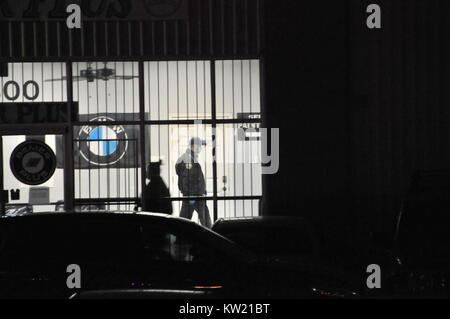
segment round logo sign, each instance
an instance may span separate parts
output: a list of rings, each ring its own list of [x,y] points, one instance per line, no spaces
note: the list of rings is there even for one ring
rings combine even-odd
[[[127,151],[128,145],[128,137],[124,127],[120,125],[106,126],[86,126],[82,127],[79,133],[79,147],[81,156],[87,161],[93,165],[104,166],[114,165],[124,157]],[[103,116],[92,119],[91,121],[98,121],[102,122],[113,121],[112,119]]]
[[[15,148],[10,159],[10,166],[13,174],[22,183],[33,186],[42,184],[48,181],[53,175],[55,171],[57,162],[56,155],[50,147],[44,143],[39,141],[26,141]]]
[[[144,0],[144,3],[148,13],[156,17],[167,17],[172,15],[177,12],[181,5],[183,0]]]

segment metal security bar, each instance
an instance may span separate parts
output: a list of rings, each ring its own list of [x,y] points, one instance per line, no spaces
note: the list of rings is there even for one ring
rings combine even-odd
[[[140,131],[139,122],[141,117],[139,103],[139,75],[137,62],[78,62],[73,64],[74,77],[73,82],[74,100],[78,101],[79,109],[78,126],[74,127],[75,199],[78,207],[89,209],[119,209],[132,210],[138,205],[141,189],[140,172],[141,168],[140,151]]]
[[[167,16],[155,18],[145,1],[132,1],[131,14],[110,17],[107,14],[109,6],[99,6],[106,11],[89,9],[89,3],[84,4],[84,9],[95,13],[83,17],[83,29],[71,30],[66,27],[66,13],[64,4],[47,2],[28,8],[26,20],[18,6],[5,3],[0,11],[0,102],[32,102],[53,101],[66,102],[73,110],[77,104],[79,117],[60,125],[65,134],[55,138],[54,147],[58,157],[58,173],[64,165],[66,206],[70,209],[83,207],[103,207],[113,209],[131,209],[140,204],[142,190],[146,184],[145,168],[149,161],[163,160],[163,177],[170,186],[171,199],[176,207],[183,199],[179,193],[173,163],[187,149],[190,136],[200,136],[208,141],[201,158],[208,191],[205,197],[214,217],[250,214],[249,209],[240,204],[240,200],[255,205],[261,194],[256,186],[248,190],[247,185],[259,184],[259,173],[253,166],[236,164],[240,150],[256,143],[245,143],[231,136],[231,130],[258,124],[260,119],[240,113],[259,113],[258,88],[253,85],[258,82],[259,62],[263,49],[262,33],[263,0],[182,0],[179,9]],[[44,128],[54,133],[54,127],[32,124],[29,128],[34,132]],[[237,77],[229,78],[229,72],[243,75],[241,82]],[[227,191],[223,191],[223,176],[227,176]],[[245,177],[246,186],[241,189],[240,175]],[[223,98],[222,91],[228,97],[233,97],[233,103]],[[232,212],[237,202],[240,211]],[[11,126],[4,125],[1,130],[10,130]],[[5,76],[5,64],[10,74]],[[258,152],[252,145],[251,152]],[[251,95],[241,93],[240,88]],[[228,92],[234,86],[233,94]]]
[[[259,203],[249,198],[262,195],[260,119],[261,119],[260,84],[260,69],[258,60],[228,60],[226,61],[216,61],[217,113],[218,118],[231,121],[217,126],[217,157],[218,169],[219,197],[236,196],[248,197],[249,201],[225,201],[221,203],[222,217],[250,216],[259,215]]]
[[[78,121],[82,123],[91,122],[101,122],[107,117],[113,121],[140,122],[139,95],[139,75],[137,62],[78,62],[73,64],[74,80],[73,86],[74,96],[74,100],[78,101],[80,116]]]
[[[8,63],[8,75],[0,78],[0,103],[37,102],[67,102],[67,89],[64,81],[57,82],[50,79],[66,77],[66,68],[65,63],[54,62],[52,63]]]
[[[51,107],[59,102],[68,103],[67,87],[63,81],[58,83],[48,80],[53,78],[66,76],[66,67],[64,63],[55,62],[53,63],[7,63],[0,80],[0,123],[2,127],[1,134],[5,135],[2,139],[3,156],[2,163],[9,163],[11,152],[20,144],[28,140],[36,140],[44,142],[56,153],[58,163],[61,169],[57,170],[51,179],[38,187],[26,185],[18,181],[14,175],[9,165],[5,165],[1,176],[3,188],[17,194],[17,198],[10,196],[10,201],[8,206],[21,208],[30,209],[30,202],[37,206],[34,211],[54,210],[66,197],[63,185],[66,178],[63,171],[65,160],[62,150],[57,147],[63,145],[62,133],[66,124],[59,123],[61,117],[57,110]],[[40,199],[36,200],[34,194],[43,190],[47,195],[42,197],[46,200]],[[31,103],[42,103],[39,112],[33,111]],[[15,113],[10,110],[17,110]]]
[[[186,198],[179,188],[176,166],[182,156],[190,151],[192,137],[207,141],[198,157],[205,181],[205,193],[189,196],[189,200],[205,202],[213,219],[259,215],[259,200],[262,195],[261,178],[260,115],[260,73],[258,60],[197,60],[193,61],[169,61],[129,62],[124,61],[59,63],[10,63],[8,77],[0,77],[2,88],[0,101],[60,101],[77,104],[78,112],[77,118],[68,124],[73,144],[73,157],[70,163],[73,170],[73,194],[76,210],[132,210],[141,205],[142,191],[147,183],[146,170],[148,163],[162,161],[161,176],[169,188],[175,216],[179,215]],[[59,169],[64,167],[65,153],[63,139],[60,135],[54,143]],[[26,94],[17,94],[26,85]]]
[[[250,58],[259,58],[262,51],[262,22],[263,0],[181,0],[180,12],[175,12],[173,16],[155,18],[145,9],[127,17],[107,16],[108,5],[102,6],[106,12],[97,12],[99,8],[93,9],[91,15],[99,17],[83,17],[83,28],[75,30],[66,28],[66,12],[64,4],[54,9],[50,2],[40,3],[37,7],[42,11],[41,18],[30,16],[23,20],[24,12],[9,10],[8,3],[3,4],[0,15],[0,62],[44,61],[57,61],[64,62],[102,60],[126,60],[143,61],[150,58],[154,60],[209,60],[213,58],[229,59]],[[135,12],[137,6],[148,1],[130,1]],[[83,1],[83,7],[94,5]]]
[[[114,126],[90,126],[76,127],[75,132],[80,132],[79,137],[74,140],[75,158],[75,200],[80,209],[99,210],[133,210],[140,195],[140,173],[138,129],[116,125]],[[122,131],[128,134],[123,138],[117,138]]]
[[[146,156],[146,162],[163,162],[161,176],[169,187],[174,205],[175,214],[179,214],[184,198],[179,188],[179,177],[175,169],[177,162],[189,149],[191,139],[197,137],[207,142],[203,152],[197,157],[205,178],[207,204],[215,219],[242,216],[254,216],[259,214],[259,199],[262,195],[259,125],[261,120],[259,60],[239,60],[237,61],[202,61],[165,61],[144,63],[145,95],[145,110],[149,116],[145,122],[146,127],[150,127],[150,148]],[[244,134],[255,134],[251,137]]]

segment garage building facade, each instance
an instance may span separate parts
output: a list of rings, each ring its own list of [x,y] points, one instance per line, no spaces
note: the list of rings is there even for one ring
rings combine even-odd
[[[1,146],[3,155],[1,189],[8,191],[6,208],[29,207],[35,211],[82,208],[89,209],[133,210],[142,202],[142,190],[147,183],[146,168],[149,162],[162,162],[161,175],[170,190],[175,215],[179,213],[183,197],[177,188],[176,161],[186,150],[192,137],[204,139],[208,143],[198,159],[205,174],[207,190],[206,200],[213,219],[259,215],[262,195],[261,148],[260,127],[264,108],[262,55],[263,51],[262,1],[254,0],[80,1],[70,1],[80,5],[82,12],[82,29],[69,29],[66,24],[66,1],[30,1],[3,1],[0,10],[0,109],[17,108],[17,114],[3,112],[0,121]],[[54,149],[57,161],[55,174],[43,184],[31,186],[18,181],[10,166],[10,156],[16,146],[25,140],[39,140]],[[57,117],[59,106],[66,116]]]

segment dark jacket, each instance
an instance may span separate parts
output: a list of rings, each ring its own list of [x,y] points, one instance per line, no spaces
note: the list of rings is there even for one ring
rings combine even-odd
[[[173,214],[172,202],[170,200],[170,194],[169,190],[164,182],[160,176],[154,176],[144,190],[146,201],[142,204],[143,211],[149,212],[160,213]]]
[[[189,148],[177,161],[176,167],[176,172],[178,176],[178,185],[179,189],[184,196],[202,196],[206,195],[206,187],[204,175],[201,166],[198,162],[197,156]]]

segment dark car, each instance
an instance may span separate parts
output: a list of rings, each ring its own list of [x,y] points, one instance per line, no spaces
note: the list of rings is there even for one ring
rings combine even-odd
[[[69,298],[72,299],[84,299],[88,300],[99,299],[103,300],[105,299],[109,300],[114,299],[123,300],[130,299],[135,300],[139,299],[154,300],[162,300],[166,299],[171,300],[185,300],[202,299],[202,300],[211,298],[215,295],[207,291],[185,290],[168,290],[146,289],[131,289],[127,290],[109,290],[87,291],[76,293]]]
[[[339,265],[330,263],[321,256],[319,240],[312,225],[307,219],[300,217],[290,217],[261,216],[257,217],[253,217],[229,219],[220,219],[213,225],[212,230],[220,234],[238,244],[242,247],[251,251],[267,263],[282,265],[289,265],[298,269],[308,270],[312,278],[318,282],[328,282],[330,287],[345,287],[349,290],[365,291],[365,287],[360,284],[364,282],[361,277],[356,276],[343,269]]]
[[[446,201],[436,200],[432,201],[428,200],[418,200],[413,203],[405,203],[399,220],[394,248],[394,253],[397,258],[400,265],[400,269],[396,286],[396,292],[403,295],[431,297],[450,297],[450,240],[449,236],[450,218],[450,203]]]
[[[32,214],[25,216],[0,218],[0,297],[5,298],[67,298],[79,291],[147,289],[164,291],[177,290],[206,292],[216,298],[258,298],[335,296],[344,294],[343,288],[320,272],[259,261],[256,256],[227,239],[191,221],[165,215],[133,213],[51,213],[47,214]],[[71,273],[67,271],[69,265],[78,265],[81,270],[81,289],[68,289],[67,282]],[[345,290],[345,294],[353,295]]]
[[[440,171],[420,171],[415,174],[411,188],[403,203],[397,226],[393,250],[399,266],[394,283],[395,293],[400,296],[423,297],[450,297],[450,239],[449,235],[450,221],[450,172]]]
[[[273,261],[306,261],[317,260],[319,257],[319,242],[314,233],[313,227],[304,218],[296,217],[252,217],[250,218],[220,219],[213,225],[212,230],[218,233],[260,256]]]

